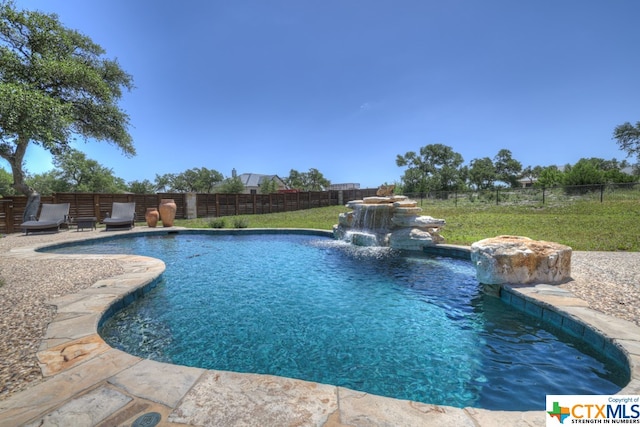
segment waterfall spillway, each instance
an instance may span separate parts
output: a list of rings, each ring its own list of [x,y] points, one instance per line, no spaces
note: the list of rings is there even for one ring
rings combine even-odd
[[[391,219],[393,215],[393,206],[388,204],[380,205],[368,205],[362,204],[354,207],[354,216],[352,228],[367,231],[385,231],[391,229]]]

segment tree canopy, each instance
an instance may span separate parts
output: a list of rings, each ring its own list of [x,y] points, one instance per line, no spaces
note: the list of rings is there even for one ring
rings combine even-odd
[[[405,192],[451,191],[458,189],[463,183],[467,169],[460,168],[464,161],[463,157],[448,146],[441,144],[432,144],[421,147],[419,153],[411,151],[403,155],[397,155],[396,162],[398,167],[408,166],[402,178],[405,185]]]
[[[77,150],[70,149],[59,155],[54,158],[54,164],[58,169],[55,175],[59,182],[64,183],[66,187],[63,191],[59,188],[54,191],[81,192],[110,193],[123,192],[126,188],[124,180],[115,176],[112,169],[106,167],[94,160],[87,158],[85,154]]]
[[[488,157],[477,159],[475,159],[470,162],[469,174],[468,175],[469,183],[479,190],[484,190],[493,188],[496,178],[496,171],[492,160]]]
[[[321,191],[330,185],[330,181],[324,177],[318,169],[312,168],[307,172],[300,172],[294,169],[291,169],[288,177],[284,179],[284,180],[289,187],[302,191]]]
[[[155,182],[155,187],[157,191],[178,192],[186,192],[209,193],[214,192],[214,187],[223,181],[223,176],[219,171],[203,167],[201,168],[194,168],[175,174],[156,175]]]
[[[496,173],[496,177],[498,180],[508,184],[513,188],[519,186],[519,179],[522,175],[522,165],[518,160],[513,159],[511,151],[506,149],[501,149],[494,158],[494,162]]]
[[[275,177],[271,177],[270,179],[265,179],[261,182],[260,187],[260,193],[263,194],[267,194],[274,193],[278,192],[279,187]]]
[[[24,156],[30,143],[39,145],[56,156],[68,151],[70,142],[77,136],[87,139],[103,140],[115,144],[128,157],[136,154],[128,129],[129,117],[117,104],[124,90],[133,89],[132,77],[122,70],[117,61],[104,58],[105,50],[88,37],[63,25],[55,14],[17,10],[12,1],[1,1],[0,6],[0,157],[7,160],[12,170],[14,188],[27,196],[36,192],[26,184],[23,168]]]
[[[218,189],[219,192],[229,194],[242,193],[244,190],[244,185],[241,179],[237,176],[233,176],[222,181],[222,183]]]
[[[618,126],[614,130],[614,139],[616,139],[620,149],[626,152],[629,157],[635,156],[640,163],[640,120],[635,125],[635,126],[628,122]]]

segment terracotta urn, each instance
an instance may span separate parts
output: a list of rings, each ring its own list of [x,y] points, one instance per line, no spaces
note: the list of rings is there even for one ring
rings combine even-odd
[[[177,207],[173,199],[161,199],[160,205],[158,211],[159,209],[160,218],[163,224],[163,227],[169,227],[173,226],[174,221],[176,213]]]
[[[156,227],[160,217],[160,213],[158,212],[157,208],[153,207],[154,208],[148,208],[146,209],[145,218],[148,226],[151,227]]]

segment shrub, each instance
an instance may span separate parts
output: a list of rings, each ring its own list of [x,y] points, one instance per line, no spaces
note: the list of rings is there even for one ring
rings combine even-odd
[[[234,228],[247,228],[248,226],[248,220],[245,218],[235,218],[234,221]]]
[[[212,228],[219,228],[217,229],[223,228],[226,226],[226,222],[224,218],[218,218],[211,220],[209,223],[209,227]]]

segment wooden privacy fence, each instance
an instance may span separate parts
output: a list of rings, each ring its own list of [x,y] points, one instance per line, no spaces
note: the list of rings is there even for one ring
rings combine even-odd
[[[273,213],[315,208],[343,204],[350,200],[354,200],[375,195],[378,189],[355,189],[353,190],[334,190],[328,191],[262,194],[225,194],[219,193],[211,194],[187,193],[127,194],[83,193],[59,193],[41,198],[41,203],[70,203],[70,217],[96,217],[100,223],[111,211],[113,202],[136,202],[136,221],[143,221],[147,208],[158,207],[161,199],[173,199],[177,207],[176,218],[180,219]],[[11,196],[0,199],[0,233],[6,234],[20,231],[27,200],[26,196]]]
[[[235,215],[246,215],[282,212],[337,205],[339,201],[337,191],[329,191],[325,192],[310,192],[259,194],[197,194],[197,217],[215,217]]]

